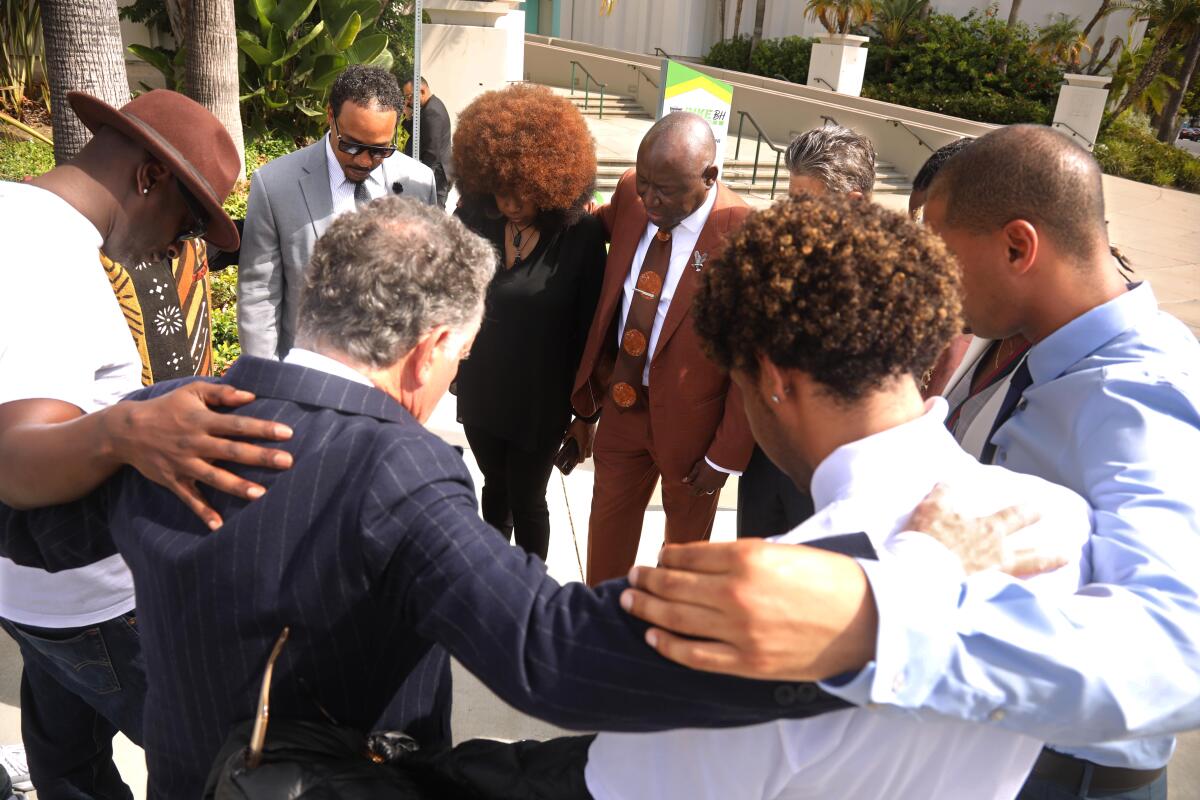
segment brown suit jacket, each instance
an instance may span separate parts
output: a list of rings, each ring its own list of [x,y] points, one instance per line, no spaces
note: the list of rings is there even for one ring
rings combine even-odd
[[[654,450],[664,479],[682,480],[702,456],[727,469],[742,470],[746,466],[754,444],[739,392],[728,375],[706,357],[692,323],[692,305],[703,275],[689,265],[681,277],[651,359],[650,376],[650,411]],[[572,405],[579,416],[592,417],[600,410],[608,387],[601,384],[595,375],[609,375],[616,355],[619,318],[624,283],[632,268],[635,251],[649,221],[635,187],[633,169],[622,177],[609,203],[596,212],[604,224],[611,242],[599,304],[591,326],[572,394]],[[696,244],[696,251],[709,254],[703,270],[750,211],[748,204],[720,182],[713,208]]]

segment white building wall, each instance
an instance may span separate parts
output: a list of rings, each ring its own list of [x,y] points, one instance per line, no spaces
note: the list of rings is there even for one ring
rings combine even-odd
[[[718,0],[618,0],[614,13],[606,18],[599,14],[600,0],[557,0],[563,5],[560,35],[565,38],[633,52],[652,54],[656,46],[674,55],[701,57],[718,38]],[[764,20],[763,37],[769,39],[795,35],[816,36],[824,31],[819,22],[806,18],[804,0],[768,0]],[[1080,25],[1086,24],[1099,6],[1099,0],[1028,0],[1022,4],[1020,19],[1035,27],[1050,23],[1061,13],[1080,18]],[[1107,44],[1114,36],[1127,37],[1130,11],[1117,11],[1099,23],[1093,31],[1092,41],[1104,35]],[[973,9],[983,12],[991,5],[990,0],[936,0],[932,5],[937,12],[964,16]],[[753,32],[755,0],[744,0],[738,32],[748,36]],[[734,36],[734,20],[737,0],[726,0],[726,36]],[[1000,0],[997,15],[1007,19],[1009,0]],[[1135,31],[1134,42],[1140,41],[1143,24]]]

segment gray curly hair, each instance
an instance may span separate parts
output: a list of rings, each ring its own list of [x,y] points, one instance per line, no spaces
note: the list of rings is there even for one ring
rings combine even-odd
[[[807,175],[819,179],[830,193],[841,194],[857,191],[869,199],[874,188],[876,155],[871,142],[865,137],[843,126],[827,126],[808,131],[796,137],[788,147],[785,158],[789,172],[794,175]]]
[[[363,364],[379,369],[395,363],[412,349],[424,334],[443,324],[457,331],[469,329],[481,318],[486,291],[496,269],[496,254],[487,242],[440,209],[392,196],[371,202],[356,211],[339,216],[317,242],[306,275],[299,311],[297,343],[306,347],[331,347]]]

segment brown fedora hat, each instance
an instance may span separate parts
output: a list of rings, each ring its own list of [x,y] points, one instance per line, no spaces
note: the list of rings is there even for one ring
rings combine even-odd
[[[94,133],[104,126],[112,127],[143,147],[166,166],[177,179],[183,182],[204,207],[209,217],[208,229],[204,238],[222,251],[238,250],[240,242],[236,226],[221,207],[239,177],[239,160],[233,140],[220,121],[208,110],[188,97],[173,91],[157,89],[140,95],[118,109],[91,95],[76,91],[68,92],[68,99],[77,116]]]

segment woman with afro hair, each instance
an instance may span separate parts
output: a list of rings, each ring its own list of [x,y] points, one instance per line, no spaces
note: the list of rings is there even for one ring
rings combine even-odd
[[[596,177],[595,143],[581,114],[569,101],[544,88],[520,84],[481,95],[461,113],[452,142],[461,198],[456,215],[475,232],[491,241],[497,252],[497,271],[489,290],[482,327],[457,377],[458,416],[484,477],[481,515],[489,523],[529,552],[546,559],[550,531],[546,492],[555,457],[571,417],[569,395],[599,296],[606,255],[603,225],[587,212]]]

